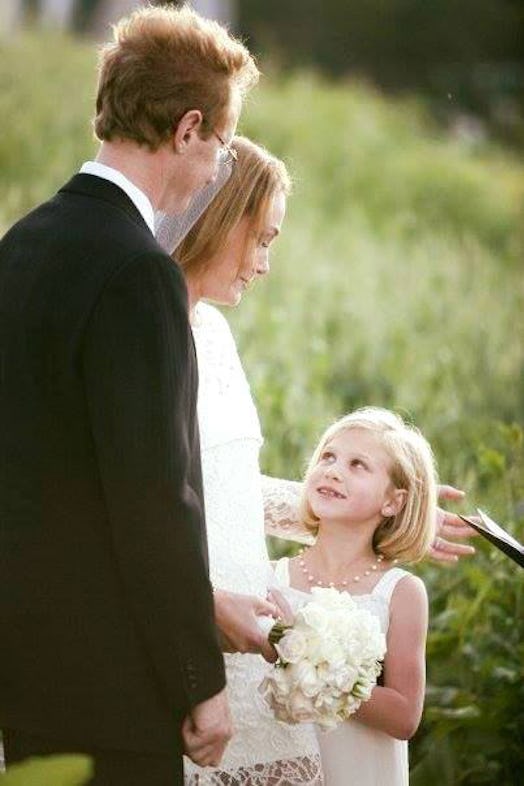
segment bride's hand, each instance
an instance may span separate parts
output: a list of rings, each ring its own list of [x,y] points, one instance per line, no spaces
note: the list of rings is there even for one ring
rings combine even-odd
[[[271,617],[276,618],[280,615],[279,609],[275,603],[253,596],[234,593],[219,589],[214,592],[215,606],[215,619],[222,638],[223,650],[227,652],[254,653],[261,654],[268,662],[274,662],[277,657],[276,652],[268,640],[266,631],[262,630],[258,623],[259,617]]]
[[[459,516],[443,509],[437,507],[437,519],[436,536],[428,551],[428,557],[434,560],[444,562],[456,562],[462,557],[475,553],[475,548],[467,544],[457,543],[446,538],[468,538],[478,534],[474,529],[465,524]],[[465,495],[463,491],[448,485],[442,485],[438,487],[438,499],[461,501]]]

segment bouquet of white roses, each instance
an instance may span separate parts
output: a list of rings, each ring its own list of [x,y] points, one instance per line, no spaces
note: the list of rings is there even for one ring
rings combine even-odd
[[[311,599],[297,611],[293,625],[275,624],[268,638],[274,644],[279,656],[270,675],[258,687],[277,719],[290,723],[313,722],[325,729],[334,728],[358,709],[361,703],[369,699],[381,670],[386,648],[385,637],[381,630],[378,618],[358,605],[348,593],[331,588],[312,588]]]

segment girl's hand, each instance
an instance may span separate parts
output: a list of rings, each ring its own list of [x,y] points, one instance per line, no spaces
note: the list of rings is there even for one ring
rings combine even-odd
[[[464,523],[456,514],[437,508],[437,523],[436,536],[428,552],[429,559],[444,562],[457,562],[461,557],[470,555],[475,553],[475,548],[469,545],[457,543],[446,538],[468,538],[478,534],[475,530]],[[439,499],[454,500],[462,500],[465,495],[464,492],[448,485],[442,485],[438,487]]]

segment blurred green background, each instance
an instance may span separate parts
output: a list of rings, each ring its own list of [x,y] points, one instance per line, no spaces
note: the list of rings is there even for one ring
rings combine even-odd
[[[479,110],[482,126],[472,123],[466,101],[462,126],[442,115],[430,89],[421,85],[387,86],[377,77],[334,74],[334,70],[301,63],[297,52],[286,62],[276,45],[277,56],[262,60],[266,76],[246,107],[240,128],[289,163],[295,183],[282,236],[274,245],[271,276],[260,283],[237,310],[228,313],[259,409],[266,440],[261,457],[266,473],[298,479],[319,434],[330,420],[358,405],[371,404],[393,407],[419,424],[434,446],[442,480],[466,489],[469,501],[456,509],[468,511],[479,505],[524,541],[524,171],[517,123],[510,131]],[[524,762],[524,706],[523,655],[524,574],[515,564],[486,544],[477,542],[478,555],[449,568],[424,564],[418,570],[427,583],[431,601],[431,627],[428,648],[428,694],[423,724],[411,744],[411,782],[414,786],[517,785]],[[60,186],[96,149],[90,126],[95,85],[95,48],[91,40],[28,30],[0,42],[0,232]],[[270,542],[274,554],[288,549],[282,541]]]

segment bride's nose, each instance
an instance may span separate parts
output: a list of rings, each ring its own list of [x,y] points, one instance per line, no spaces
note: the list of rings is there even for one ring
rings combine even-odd
[[[262,276],[267,274],[270,272],[270,268],[269,259],[264,259],[266,260],[259,261],[256,266],[255,272],[257,276]]]

